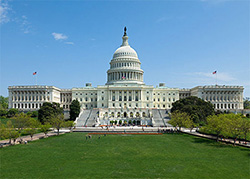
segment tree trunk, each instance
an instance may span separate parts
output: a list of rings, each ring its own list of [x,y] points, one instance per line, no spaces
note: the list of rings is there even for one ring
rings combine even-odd
[[[218,134],[217,137],[216,141],[218,142],[219,136]]]
[[[11,137],[9,140],[9,144],[11,144]]]
[[[59,135],[59,128],[56,130],[58,130],[57,135]]]

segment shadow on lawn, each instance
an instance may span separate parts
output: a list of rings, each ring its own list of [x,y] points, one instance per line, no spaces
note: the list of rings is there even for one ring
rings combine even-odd
[[[197,137],[193,137],[193,142],[196,143],[200,143],[207,144],[207,145],[219,148],[232,147],[234,146],[231,144],[229,144],[221,142],[216,142],[216,140],[201,138]]]

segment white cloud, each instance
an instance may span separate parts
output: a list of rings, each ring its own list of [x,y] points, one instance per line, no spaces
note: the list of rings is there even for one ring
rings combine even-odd
[[[172,18],[169,17],[162,17],[158,19],[157,18],[156,23],[158,23],[163,22],[168,20]]]
[[[52,34],[55,40],[66,40],[68,37],[65,35],[61,33],[57,33],[53,32]]]
[[[74,44],[73,42],[65,42],[65,44],[71,45],[75,45]]]
[[[8,17],[8,13],[11,9],[9,6],[7,1],[1,0],[0,1],[0,24],[6,23],[11,19]]]
[[[27,16],[23,15],[21,18],[20,22],[21,24],[21,29],[24,33],[28,34],[26,33],[30,33],[31,29],[30,31],[31,27],[31,24],[28,20]]]

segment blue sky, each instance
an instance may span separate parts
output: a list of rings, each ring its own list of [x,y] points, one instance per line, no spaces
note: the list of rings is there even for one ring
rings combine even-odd
[[[200,85],[214,85],[216,81],[213,71],[217,70],[217,80],[219,85],[244,85],[244,97],[250,97],[250,57],[249,53],[250,45],[250,1],[205,0],[179,1],[82,1],[78,0],[72,1],[45,1],[25,0],[7,1],[0,0],[0,80],[0,95],[8,96],[8,86],[17,85],[35,85],[35,77],[31,74],[37,70],[37,81],[39,85],[53,85],[60,88],[82,87],[89,81],[94,86],[106,84],[106,72],[109,68],[109,63],[115,50],[121,45],[124,25],[128,27],[127,33],[129,37],[129,43],[137,52],[144,71],[144,80],[147,85],[157,85],[161,82],[165,82],[167,87],[190,88]]]

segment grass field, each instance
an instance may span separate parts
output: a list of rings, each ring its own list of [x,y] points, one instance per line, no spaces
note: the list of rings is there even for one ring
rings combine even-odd
[[[250,153],[249,149],[240,147],[234,147],[230,145],[220,144],[213,141],[182,134],[150,135],[112,135],[102,136],[98,139],[99,135],[94,135],[92,139],[85,140],[85,133],[72,133],[32,142],[26,145],[20,145],[12,146],[0,149],[1,165],[0,178],[200,178],[250,178]]]

